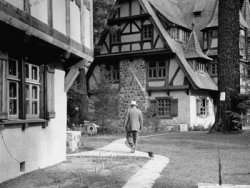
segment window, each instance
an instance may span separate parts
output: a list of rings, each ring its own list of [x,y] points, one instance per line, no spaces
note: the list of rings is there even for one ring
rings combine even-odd
[[[148,25],[143,25],[142,30],[142,39],[145,40],[152,40],[153,38],[153,25],[151,24],[146,24]]]
[[[19,109],[22,108],[21,103],[22,102],[21,97],[24,94],[25,98],[25,114],[26,118],[38,118],[39,116],[39,102],[40,98],[39,93],[40,89],[39,68],[39,66],[27,63],[24,64],[24,72],[25,78],[24,82],[21,82],[22,75],[21,68],[22,64],[17,61],[18,60],[13,59],[9,59],[7,69],[8,67],[7,76],[7,87],[8,99],[7,97],[8,105],[8,112],[9,118],[15,119],[19,118]],[[22,94],[22,88],[24,88],[24,93],[23,92]],[[21,94],[21,96],[18,95]]]
[[[209,33],[205,32],[203,34],[203,48],[205,51],[208,47],[208,34]]]
[[[211,70],[210,71],[211,75],[217,75],[217,64],[213,63],[212,65],[211,63]]]
[[[8,101],[8,114],[10,118],[17,118],[19,113],[19,96],[20,78],[18,68],[18,61],[13,59],[9,59],[8,63],[7,80]]]
[[[168,30],[168,31],[171,37],[176,40],[179,40],[179,29],[175,27],[171,28]]]
[[[164,79],[166,76],[166,63],[163,61],[157,61],[155,62],[149,62],[148,69],[148,78],[151,79]]]
[[[196,71],[204,72],[208,71],[206,69],[206,65],[203,63],[196,62]]]
[[[106,64],[105,67],[105,76],[106,80],[107,80],[112,83],[116,83],[119,82],[119,68],[118,64]]]
[[[156,98],[156,102],[157,108],[156,106],[157,111],[158,112],[156,112],[159,117],[163,117],[170,118],[178,116],[178,99],[174,99],[170,97],[164,97],[162,98]]]
[[[170,116],[170,107],[171,103],[170,99],[158,99],[158,115],[161,116]]]
[[[205,97],[198,97],[196,103],[197,101],[197,116],[199,116],[203,117],[208,115],[208,110],[209,110],[208,106],[209,102],[207,98]]]
[[[39,76],[39,68],[38,66],[26,63],[25,66],[25,91],[26,101],[25,105],[26,115],[27,118],[38,117],[39,115],[39,93],[40,89]]]
[[[112,31],[111,34],[111,43],[114,44],[122,42],[121,41],[121,36],[119,28],[118,30]]]
[[[50,119],[55,117],[54,83],[55,77],[54,79],[55,68],[51,65],[37,65],[25,60],[21,57],[17,59],[15,58],[8,58],[4,54],[0,59],[0,120],[13,120],[23,119],[21,120],[30,119],[36,119],[40,118],[45,119]]]
[[[218,46],[218,34],[217,30],[212,30],[211,33],[211,48],[217,48]]]
[[[246,36],[245,31],[246,30],[241,29],[240,32],[239,46],[240,52],[240,56],[244,58],[246,57],[246,41],[245,34]]]

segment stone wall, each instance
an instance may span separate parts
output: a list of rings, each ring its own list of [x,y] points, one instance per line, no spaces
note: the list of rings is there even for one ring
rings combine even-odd
[[[148,99],[147,101],[148,96],[146,92],[146,64],[144,60],[142,59],[135,59],[131,60],[124,60],[120,61],[120,78],[119,109],[119,116],[121,120],[121,124],[122,124],[127,110],[130,104],[131,100],[135,100],[138,104],[138,106],[141,110],[145,112],[147,108],[148,104]]]

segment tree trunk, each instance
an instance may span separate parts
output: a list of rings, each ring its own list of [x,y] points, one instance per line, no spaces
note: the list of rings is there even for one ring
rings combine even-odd
[[[240,1],[236,0],[219,0],[219,15],[218,22],[219,20],[218,35],[218,82],[219,92],[225,92],[226,96],[225,101],[219,101],[217,113],[217,120],[219,128],[224,131],[232,131],[232,123],[230,118],[227,113],[227,111],[232,111],[233,106],[231,104],[231,100],[232,96],[239,93],[240,91],[239,55],[239,28],[240,30],[239,15]]]

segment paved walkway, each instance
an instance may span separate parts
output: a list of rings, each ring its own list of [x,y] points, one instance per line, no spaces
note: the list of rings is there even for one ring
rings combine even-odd
[[[135,175],[131,177],[128,181],[123,187],[124,188],[151,188],[153,185],[155,181],[160,175],[161,172],[166,166],[169,162],[169,159],[163,156],[157,155],[156,155],[148,161]],[[125,139],[119,139],[102,148],[92,151],[82,152],[74,154],[69,154],[68,157],[91,156],[110,157],[125,156],[138,157],[142,157],[149,158],[148,153],[137,151],[134,153],[130,153],[130,149],[125,145]]]

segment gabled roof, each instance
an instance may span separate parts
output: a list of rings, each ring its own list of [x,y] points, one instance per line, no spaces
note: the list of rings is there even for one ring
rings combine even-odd
[[[241,10],[242,14],[246,21],[249,26],[250,24],[250,5],[249,0],[244,0],[244,2],[243,2]]]
[[[217,0],[215,4],[215,5],[212,16],[209,22],[206,26],[205,28],[219,27],[218,26],[218,14],[219,4],[219,0]]]
[[[146,9],[153,19],[156,25],[172,51],[176,54],[176,56],[179,61],[178,62],[180,66],[191,83],[194,88],[208,90],[212,90],[217,91],[218,89],[217,85],[212,79],[209,75],[208,73],[201,74],[193,70],[187,61],[184,53],[183,48],[180,44],[170,37],[168,33],[164,28],[162,24],[154,11],[152,5],[151,7],[150,3],[152,0],[139,0]]]
[[[240,22],[241,26],[246,27],[244,28],[249,28],[249,27],[241,12],[242,11],[239,12]]]
[[[198,12],[202,12],[205,8],[206,4],[206,0],[196,0],[194,7],[192,12],[194,13]]]
[[[206,60],[211,61],[212,59],[208,57],[208,56],[204,54],[201,48],[194,28],[193,26],[193,30],[191,34],[187,44],[184,51],[185,55],[186,58],[189,59],[202,59]]]
[[[249,0],[244,0],[243,4],[242,5],[241,11],[244,18],[245,19],[247,24],[248,24],[249,27],[250,25],[250,5]],[[248,36],[250,36],[250,32],[248,30]]]
[[[211,18],[211,19],[207,25],[204,29],[216,27],[218,27],[218,18],[219,4],[219,0],[217,0],[216,4],[215,5],[213,14]],[[239,11],[240,25],[246,28],[248,28],[248,24],[247,23],[242,15],[241,11]]]
[[[167,0],[148,0],[149,3],[158,11],[168,20],[172,23],[188,29],[189,29],[190,31],[191,27],[187,25],[184,19],[184,16],[177,3],[173,1]]]

